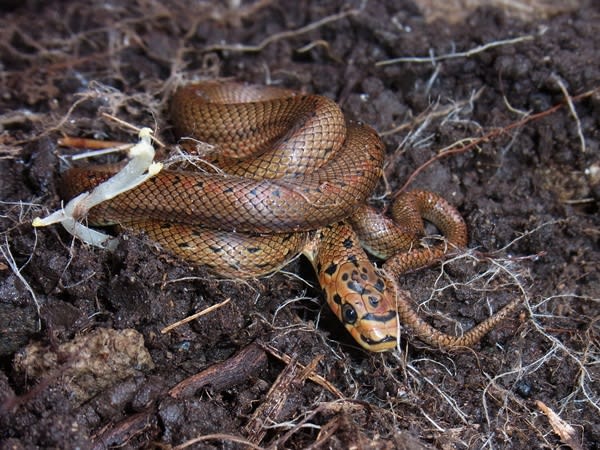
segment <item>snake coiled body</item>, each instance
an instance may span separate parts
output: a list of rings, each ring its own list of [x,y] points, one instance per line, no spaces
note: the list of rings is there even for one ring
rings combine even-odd
[[[116,224],[144,232],[167,249],[189,260],[205,265],[218,274],[241,278],[263,275],[280,267],[301,252],[305,254],[313,265],[331,308],[357,341],[368,350],[383,351],[396,347],[401,325],[407,327],[423,341],[443,347],[472,345],[517,305],[510,305],[461,337],[443,334],[417,316],[406,293],[397,289],[394,279],[404,271],[427,265],[440,258],[450,249],[465,247],[467,242],[465,223],[456,210],[437,194],[421,191],[400,195],[392,207],[392,218],[384,217],[366,205],[382,173],[384,147],[376,132],[364,124],[346,121],[338,106],[327,98],[278,88],[250,86],[236,83],[205,82],[181,88],[173,97],[171,112],[173,124],[178,135],[213,145],[215,151],[205,156],[220,169],[203,172],[186,167],[163,171],[143,184],[93,208],[88,217],[90,223],[99,225]],[[112,175],[116,169],[108,166],[71,169],[63,177],[64,196],[71,197],[92,188]],[[418,240],[423,234],[423,219],[432,221],[445,236],[447,242],[428,248],[418,247]],[[378,257],[388,259],[382,271],[373,265],[362,247]]]

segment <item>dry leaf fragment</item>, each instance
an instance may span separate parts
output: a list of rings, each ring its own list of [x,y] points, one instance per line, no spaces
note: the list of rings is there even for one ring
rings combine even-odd
[[[554,431],[559,437],[563,443],[570,446],[574,450],[583,450],[583,447],[578,438],[576,430],[569,424],[560,418],[557,414],[541,401],[537,400],[536,404],[541,411],[546,415]]]

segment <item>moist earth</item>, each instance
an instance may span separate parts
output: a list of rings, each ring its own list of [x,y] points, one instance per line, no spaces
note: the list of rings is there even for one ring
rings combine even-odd
[[[345,448],[559,448],[597,448],[600,441],[599,320],[600,74],[598,62],[600,10],[595,2],[571,3],[572,8],[549,9],[525,16],[491,6],[463,13],[457,22],[438,14],[433,21],[415,4],[406,1],[248,2],[29,2],[1,3],[0,189],[0,444],[1,448],[167,448],[185,444],[197,448]],[[446,262],[402,277],[399,285],[410,292],[420,315],[448,334],[461,334],[519,295],[524,306],[472,348],[447,351],[430,347],[404,332],[398,351],[378,355],[361,350],[327,309],[307,261],[299,258],[271,277],[250,281],[221,280],[164,252],[142,235],[123,233],[116,252],[87,247],[57,226],[33,230],[30,221],[60,207],[58,184],[68,156],[82,150],[58,147],[62,135],[135,143],[135,132],[106,117],[108,113],[131,124],[155,128],[160,139],[173,149],[176,142],[168,118],[168,99],[178,84],[195,79],[220,77],[287,87],[335,98],[348,117],[368,123],[381,133],[387,148],[385,176],[371,202],[382,209],[398,189],[426,189],[442,194],[462,212],[469,227],[469,249]],[[163,333],[165,327],[227,299],[222,307]]]

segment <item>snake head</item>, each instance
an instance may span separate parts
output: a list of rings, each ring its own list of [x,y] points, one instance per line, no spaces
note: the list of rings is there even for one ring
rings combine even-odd
[[[395,290],[391,284],[367,259],[366,261],[350,261],[337,265],[337,271],[326,279],[321,278],[321,284],[325,289],[328,303],[333,311],[358,343],[364,348],[370,351],[379,352],[391,350],[396,347],[399,330],[397,312],[395,305]]]

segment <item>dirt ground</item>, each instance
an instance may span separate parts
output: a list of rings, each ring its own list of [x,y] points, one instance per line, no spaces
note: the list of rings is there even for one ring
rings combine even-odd
[[[600,198],[600,9],[595,2],[568,3],[574,9],[532,8],[544,3],[501,2],[508,6],[432,13],[431,6],[398,0],[192,2],[178,0],[123,2],[33,1],[0,3],[0,250],[0,448],[291,448],[455,449],[478,448],[600,448],[600,263],[598,202]],[[56,184],[74,150],[57,146],[62,134],[135,143],[136,133],[102,115],[106,112],[135,125],[153,127],[164,143],[175,144],[166,110],[172,90],[187,80],[220,77],[278,85],[334,97],[348,116],[369,123],[382,134],[387,148],[386,180],[373,195],[373,204],[384,207],[389,193],[408,185],[441,193],[461,210],[469,227],[470,249],[446,263],[402,277],[401,287],[410,290],[421,315],[438,328],[457,335],[482,320],[518,295],[525,305],[473,348],[449,352],[429,347],[405,333],[399,350],[382,355],[360,350],[325,306],[308,263],[299,258],[275,276],[244,282],[220,280],[164,252],[140,235],[124,234],[115,253],[85,246],[58,227],[32,229],[31,220],[61,206]],[[163,334],[163,328],[230,298],[229,303]],[[426,161],[445,152],[442,156],[409,178]]]

